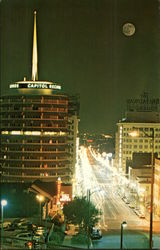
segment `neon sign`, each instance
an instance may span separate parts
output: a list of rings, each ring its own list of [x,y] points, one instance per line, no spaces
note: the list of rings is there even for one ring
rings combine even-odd
[[[41,81],[23,81],[21,82],[17,82],[13,84],[10,84],[10,89],[48,89],[57,90],[61,90],[61,85],[51,82]]]

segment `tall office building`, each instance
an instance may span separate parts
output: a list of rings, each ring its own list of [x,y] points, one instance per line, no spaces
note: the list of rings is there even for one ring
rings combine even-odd
[[[2,181],[7,182],[32,182],[38,179],[45,181],[56,181],[59,176],[63,183],[72,183],[74,173],[77,137],[78,130],[79,100],[76,96],[70,96],[62,92],[61,85],[51,82],[38,80],[38,63],[37,42],[36,19],[36,12],[34,12],[33,54],[32,61],[32,80],[27,80],[24,76],[24,80],[10,84],[10,89],[12,94],[6,96],[2,96],[0,105],[1,109],[0,113],[1,137],[0,154]]]
[[[136,99],[131,99],[127,100],[127,111],[125,116],[122,120],[117,123],[116,144],[116,164],[120,171],[127,172],[127,167],[126,169],[127,162],[133,158],[133,153],[151,153],[152,151],[151,138],[152,134],[152,130],[154,130],[154,153],[157,153],[158,157],[160,157],[160,112],[159,107],[160,101],[157,99],[149,98],[148,94],[144,93],[140,98]],[[139,131],[139,136],[133,138],[129,133],[134,130]]]

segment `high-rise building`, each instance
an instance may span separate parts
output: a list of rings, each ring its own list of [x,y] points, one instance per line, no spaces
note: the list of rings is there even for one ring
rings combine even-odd
[[[159,99],[153,99],[149,98],[147,93],[145,93],[138,99],[131,99],[127,100],[128,108],[125,116],[122,120],[117,123],[116,144],[116,163],[118,168],[125,173],[127,172],[126,163],[133,158],[133,153],[152,153],[152,144],[151,146],[152,140],[151,138],[153,129],[154,131],[154,153],[160,157],[160,118],[159,103]],[[134,130],[139,131],[139,136],[133,138],[129,133]]]
[[[10,88],[11,94],[1,97],[1,101],[0,105],[1,109],[0,113],[1,137],[0,154],[2,181],[7,182],[32,182],[38,179],[45,181],[56,181],[59,176],[63,183],[72,183],[74,172],[76,153],[76,148],[78,128],[79,104],[79,100],[77,96],[70,96],[62,92],[60,84],[46,81],[38,81],[38,63],[37,42],[36,19],[36,12],[34,12],[33,54],[32,60],[32,80],[27,80],[24,76],[24,80],[10,84]]]

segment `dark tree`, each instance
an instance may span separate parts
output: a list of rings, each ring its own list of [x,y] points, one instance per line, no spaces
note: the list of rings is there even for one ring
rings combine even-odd
[[[96,225],[99,220],[101,212],[96,208],[92,202],[88,202],[88,201],[85,196],[81,198],[79,197],[75,197],[73,201],[72,201],[67,204],[65,204],[63,210],[67,225],[68,224],[70,224],[79,225],[79,229],[83,231],[87,232],[88,228],[93,227]]]

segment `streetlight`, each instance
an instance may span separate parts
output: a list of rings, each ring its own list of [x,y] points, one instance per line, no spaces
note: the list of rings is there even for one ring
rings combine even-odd
[[[44,196],[40,195],[36,195],[36,197],[40,204],[40,226],[42,223],[42,206],[41,205],[44,200]]]
[[[151,132],[151,135],[148,134],[142,130],[142,132],[146,137],[151,138],[151,145],[152,149],[151,156],[151,192],[150,209],[150,227],[149,244],[149,248],[152,249],[153,245],[153,197],[154,193],[153,195],[154,178],[154,141],[155,137],[154,132],[154,128],[150,128]],[[139,136],[139,130],[138,132],[136,128],[134,128],[134,130],[129,133],[130,136],[135,137]]]
[[[7,205],[7,200],[3,199],[2,201],[1,199],[1,218],[2,222],[1,229],[1,247],[3,244],[3,207]]]
[[[121,224],[121,235],[120,248],[122,250],[123,248],[123,227],[124,229],[127,225],[127,222],[125,221],[124,220]]]
[[[90,189],[87,189],[87,193],[88,207],[88,235],[87,233],[88,239],[88,250],[90,246],[89,242],[90,238],[90,198],[92,194],[96,192],[101,191],[100,189],[97,189],[92,192],[91,193]]]
[[[88,240],[87,244],[89,245],[87,245],[89,250],[90,245],[89,241],[90,239],[90,200],[91,192],[89,188],[87,191],[88,208],[88,232],[87,237],[88,235]]]

